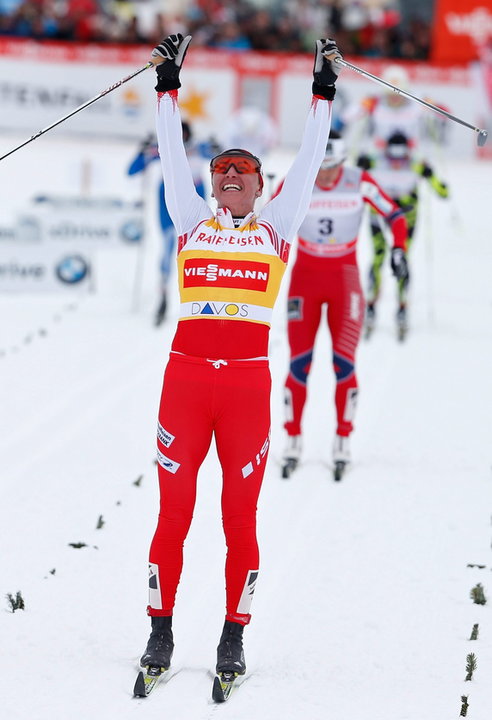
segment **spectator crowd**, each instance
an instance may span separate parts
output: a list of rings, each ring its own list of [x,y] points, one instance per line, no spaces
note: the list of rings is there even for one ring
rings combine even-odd
[[[430,25],[418,17],[403,23],[399,13],[397,0],[272,0],[268,3],[256,0],[148,0],[0,0],[0,36],[85,42],[154,45],[171,32],[192,33],[194,45],[241,51],[249,50],[303,53],[311,52],[315,39],[322,37],[334,37],[346,55],[411,59],[428,59],[429,53]]]

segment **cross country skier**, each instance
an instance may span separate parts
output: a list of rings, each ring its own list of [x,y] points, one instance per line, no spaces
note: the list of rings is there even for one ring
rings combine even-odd
[[[410,140],[402,131],[396,131],[390,135],[386,143],[384,153],[375,157],[364,155],[359,158],[357,164],[364,169],[369,169],[374,177],[398,206],[404,210],[408,228],[408,251],[414,236],[419,210],[419,184],[423,177],[437,195],[443,199],[449,196],[448,186],[437,177],[434,170],[427,162],[413,159]],[[385,230],[380,217],[371,211],[370,216],[370,230],[373,247],[373,255],[369,272],[369,287],[367,299],[365,327],[366,338],[370,336],[375,326],[376,314],[376,305],[381,288],[382,268],[387,250]],[[399,340],[403,340],[408,330],[408,320],[407,316],[409,273],[405,276],[398,278],[398,306],[396,316]]]
[[[445,119],[435,113],[431,115],[421,106],[414,103],[407,97],[389,88],[376,95],[367,96],[357,105],[350,106],[344,111],[343,120],[353,139],[359,131],[359,142],[362,146],[357,163],[362,169],[370,170],[372,175],[389,195],[397,202],[399,196],[404,197],[410,240],[413,234],[417,218],[418,206],[417,198],[407,197],[414,191],[403,189],[403,185],[409,187],[409,164],[393,157],[389,160],[389,152],[397,153],[396,144],[391,147],[390,139],[402,134],[407,140],[407,148],[417,171],[417,154],[422,143],[430,141],[434,144],[444,142],[446,123]],[[379,290],[381,266],[384,259],[386,247],[380,219],[372,212],[370,218],[374,257],[370,271],[368,302],[366,309],[366,338],[371,334],[375,323],[375,304]],[[409,278],[400,278],[398,282],[399,298],[396,320],[399,339],[403,339],[407,330],[407,303],[406,290]],[[408,91],[410,84],[409,74],[402,65],[391,65],[387,66],[381,78],[391,85],[404,91]],[[432,172],[430,183],[439,182],[426,162],[421,162],[421,174]],[[411,182],[416,187],[418,179],[414,171]],[[395,185],[402,184],[402,192],[395,192]]]
[[[308,213],[300,226],[297,257],[292,271],[288,295],[288,334],[290,350],[290,368],[285,384],[286,430],[289,438],[282,462],[282,476],[287,479],[297,466],[301,453],[301,422],[307,395],[307,382],[313,358],[315,339],[325,307],[333,348],[333,366],[336,378],[335,399],[337,426],[333,447],[334,478],[340,480],[346,465],[350,461],[349,438],[352,431],[358,385],[355,369],[355,356],[364,317],[364,299],[360,284],[356,253],[356,246],[365,203],[369,205],[390,228],[393,236],[392,265],[396,277],[404,277],[406,273],[406,250],[407,228],[402,210],[388,196],[370,174],[358,168],[343,165],[347,155],[345,143],[339,134],[332,131],[316,180]]]
[[[152,631],[140,664],[155,673],[169,667],[173,650],[172,617],[183,560],[183,545],[192,520],[198,471],[214,437],[222,470],[222,518],[227,548],[225,621],[217,652],[215,700],[223,700],[222,688],[246,671],[242,639],[244,626],[249,623],[251,602],[260,566],[256,532],[256,508],[268,453],[270,432],[270,377],[267,354],[270,319],[288,257],[290,245],[309,206],[313,184],[324,153],[329,132],[331,109],[339,67],[333,60],[341,56],[332,40],[316,40],[313,94],[301,146],[278,196],[265,205],[257,216],[254,211],[255,200],[262,194],[263,181],[260,159],[241,149],[230,149],[214,157],[210,164],[212,188],[218,208],[214,212],[195,190],[182,139],[178,100],[179,74],[191,37],[172,34],[153,50],[157,74],[157,130],[167,205],[178,235],[178,277],[181,305],[180,316],[164,378],[158,421],[158,469],[160,489],[160,516],[150,550],[149,605]]]

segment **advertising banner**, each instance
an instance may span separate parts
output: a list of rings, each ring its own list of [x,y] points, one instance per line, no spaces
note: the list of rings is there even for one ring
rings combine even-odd
[[[432,50],[432,60],[436,62],[457,63],[467,63],[479,58],[480,50],[492,37],[492,0],[440,0],[436,0],[433,27]]]
[[[137,201],[125,201],[119,198],[105,197],[81,197],[47,196],[35,197],[24,213],[19,214],[14,231],[15,236],[21,241],[38,242],[59,242],[68,246],[74,243],[79,247],[88,248],[112,245],[133,244],[142,241],[144,228],[142,203]]]
[[[0,128],[24,130],[29,136],[47,127],[145,65],[148,60],[148,50],[145,46],[121,47],[33,41],[0,37]],[[154,87],[156,80],[154,71],[149,69],[99,99],[71,117],[51,132],[97,135],[118,138],[138,139],[155,126],[156,98]],[[187,90],[181,94],[184,102],[183,114],[193,116],[198,133],[209,132],[210,125],[220,124],[226,115],[232,112],[236,98],[234,69],[227,53],[222,53],[213,60],[213,54],[196,51],[194,59],[188,60],[181,74]],[[38,72],[31,72],[34,64]]]
[[[311,97],[312,56],[308,54],[249,52],[244,53],[191,47],[182,72],[182,87],[179,92],[179,103],[182,116],[193,124],[195,139],[206,140],[212,137],[220,141],[225,126],[235,111],[249,105],[268,113],[277,126],[279,146],[289,148],[299,146]],[[31,41],[0,37],[0,129],[16,131],[25,129],[27,137],[46,127],[144,65],[147,61],[146,48],[141,46],[119,47]],[[477,0],[470,0],[465,11],[459,9],[462,0],[437,0],[440,10],[436,16],[437,58],[449,62],[446,66],[428,62],[402,62],[410,77],[412,94],[448,108],[450,112],[475,125],[479,98],[466,63],[475,53],[476,42],[483,42],[491,24],[490,0],[480,6]],[[50,132],[76,135],[84,133],[99,137],[136,141],[155,128],[156,99],[154,70],[147,70],[67,120]],[[333,107],[335,117],[348,104],[358,102],[365,96],[381,94],[381,87],[357,73],[346,69],[341,74]],[[447,136],[448,146],[457,157],[475,154],[475,136],[450,120]],[[349,61],[379,77],[394,60],[347,57]],[[4,137],[0,143],[4,152],[10,149]],[[33,63],[38,71],[32,72]]]
[[[145,48],[134,54],[96,46],[76,47],[68,43],[41,43],[5,38],[0,38],[0,127],[14,126],[18,131],[24,129],[29,133],[37,132],[74,110],[122,78],[145,64]],[[147,96],[151,90],[150,72],[141,75],[119,89],[106,95],[69,120],[71,132],[86,133],[113,133],[117,136],[136,137],[142,132],[142,128],[151,125],[153,120],[153,107]],[[134,58],[135,64],[129,64]]]
[[[0,292],[60,292],[76,294],[88,292],[91,288],[91,258],[87,252],[73,249],[68,250],[55,243],[24,243],[5,241],[0,243]]]

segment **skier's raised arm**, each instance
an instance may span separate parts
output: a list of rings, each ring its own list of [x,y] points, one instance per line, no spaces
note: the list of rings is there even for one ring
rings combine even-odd
[[[324,156],[331,120],[331,107],[335,94],[335,83],[341,68],[336,62],[341,56],[335,42],[329,39],[316,40],[312,90],[313,95],[300,148],[294,161],[286,176],[281,189],[272,201],[266,205],[260,216],[274,225],[286,241],[292,242],[303,219],[308,211],[313,187],[319,168]]]
[[[179,75],[191,38],[190,34],[184,38],[181,34],[167,36],[152,52],[152,57],[156,65],[158,100],[156,118],[156,124],[160,156],[164,182],[166,204],[178,236],[193,228],[200,220],[213,214],[207,204],[197,193],[192,174],[186,154],[182,136],[182,122],[178,105],[178,89],[181,85]]]

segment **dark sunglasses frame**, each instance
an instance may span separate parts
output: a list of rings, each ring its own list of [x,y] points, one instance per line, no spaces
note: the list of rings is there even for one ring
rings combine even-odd
[[[240,174],[246,174],[261,173],[261,168],[255,158],[251,157],[228,155],[226,156],[222,156],[212,159],[210,166],[210,169],[212,173],[226,174],[232,165],[236,170]]]

